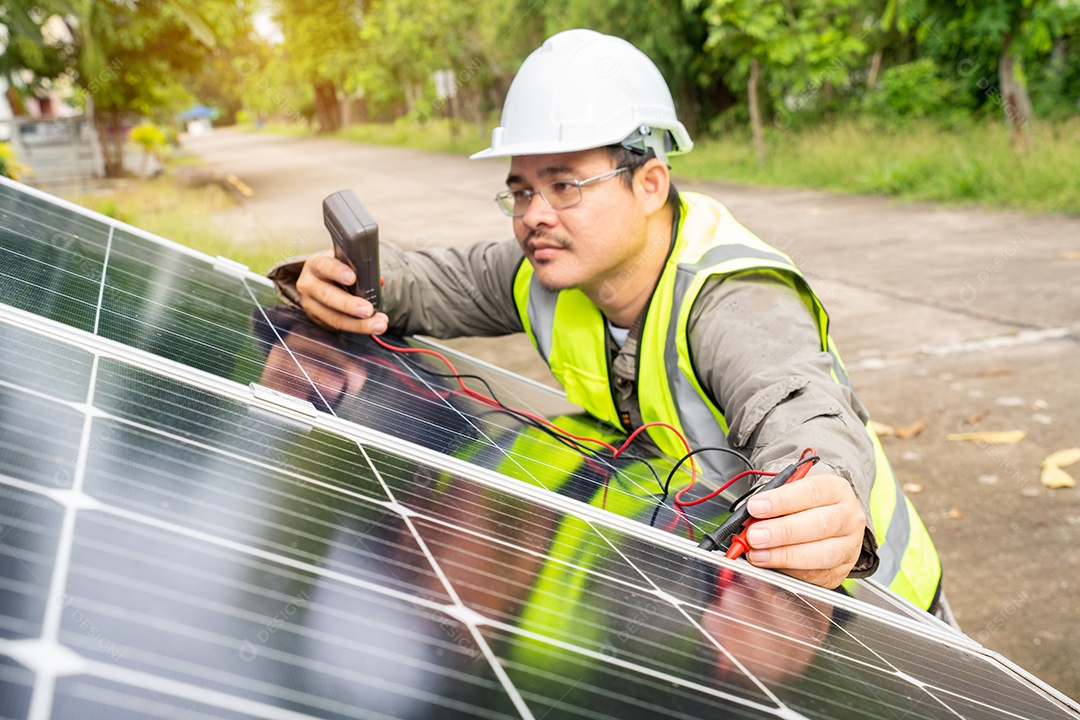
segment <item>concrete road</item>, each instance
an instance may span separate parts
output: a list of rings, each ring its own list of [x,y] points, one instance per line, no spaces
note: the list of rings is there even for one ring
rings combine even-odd
[[[1051,490],[1041,486],[1039,460],[1054,451],[1080,445],[1080,218],[958,209],[807,191],[753,189],[718,183],[678,182],[680,189],[704,192],[724,201],[746,226],[796,259],[813,283],[832,315],[832,329],[860,395],[877,421],[898,427],[926,424],[916,437],[882,439],[892,462],[939,546],[945,570],[946,590],[962,626],[971,635],[1076,699],[1080,694],[1080,488]],[[255,191],[252,197],[216,220],[232,235],[280,244],[284,256],[329,246],[319,215],[323,196],[352,186],[379,219],[383,238],[410,247],[509,237],[511,228],[491,199],[505,177],[507,161],[470,162],[459,157],[317,139],[217,131],[186,142],[215,172],[236,174]],[[526,340],[460,340],[456,346],[533,378],[549,378]],[[947,433],[1023,429],[1024,441],[1003,445],[946,440]],[[1080,464],[1067,469],[1080,480]]]

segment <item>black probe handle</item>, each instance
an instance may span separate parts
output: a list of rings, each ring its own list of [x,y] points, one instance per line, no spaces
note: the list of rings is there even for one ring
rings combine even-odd
[[[747,509],[748,501],[736,508],[726,520],[712,532],[705,535],[699,544],[699,548],[710,552],[719,549],[723,543],[729,540],[739,532],[747,521],[752,517]],[[800,460],[790,465],[778,473],[753,494],[779,487],[786,483],[806,460]]]

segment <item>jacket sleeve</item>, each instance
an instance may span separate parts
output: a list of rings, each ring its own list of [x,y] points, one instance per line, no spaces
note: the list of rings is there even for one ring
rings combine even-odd
[[[512,240],[480,243],[464,248],[445,248],[405,251],[385,241],[380,244],[383,309],[388,315],[391,331],[404,335],[421,334],[439,338],[466,336],[500,336],[523,331],[513,296],[513,284],[517,270],[524,258],[516,241]],[[295,287],[305,258],[293,258],[276,266],[268,273],[285,303],[299,307],[300,299]]]
[[[757,468],[775,472],[795,461],[804,448],[812,447],[821,460],[810,473],[833,473],[849,481],[867,518],[862,554],[851,575],[857,577],[871,574],[879,562],[868,501],[876,470],[872,443],[865,429],[867,412],[852,390],[832,378],[832,356],[822,351],[815,319],[797,292],[781,280],[765,273],[748,273],[724,280],[714,278],[707,282],[691,310],[689,333],[691,356],[700,382],[727,419],[729,444],[748,454]]]

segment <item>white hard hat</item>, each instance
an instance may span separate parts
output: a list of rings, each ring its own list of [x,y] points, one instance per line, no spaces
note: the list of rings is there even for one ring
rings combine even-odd
[[[690,151],[693,144],[684,126],[677,118],[671,94],[659,70],[647,56],[625,40],[584,29],[576,29],[559,33],[551,37],[525,60],[511,85],[504,104],[500,124],[492,133],[491,147],[472,155],[471,159],[569,152],[620,144],[641,149],[652,148],[659,158]]]

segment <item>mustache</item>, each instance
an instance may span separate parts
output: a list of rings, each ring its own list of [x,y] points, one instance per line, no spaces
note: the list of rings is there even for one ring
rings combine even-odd
[[[542,241],[547,245],[554,245],[564,249],[571,248],[571,243],[565,238],[542,231],[532,230],[525,237],[522,244],[529,250],[535,250],[535,241]]]

